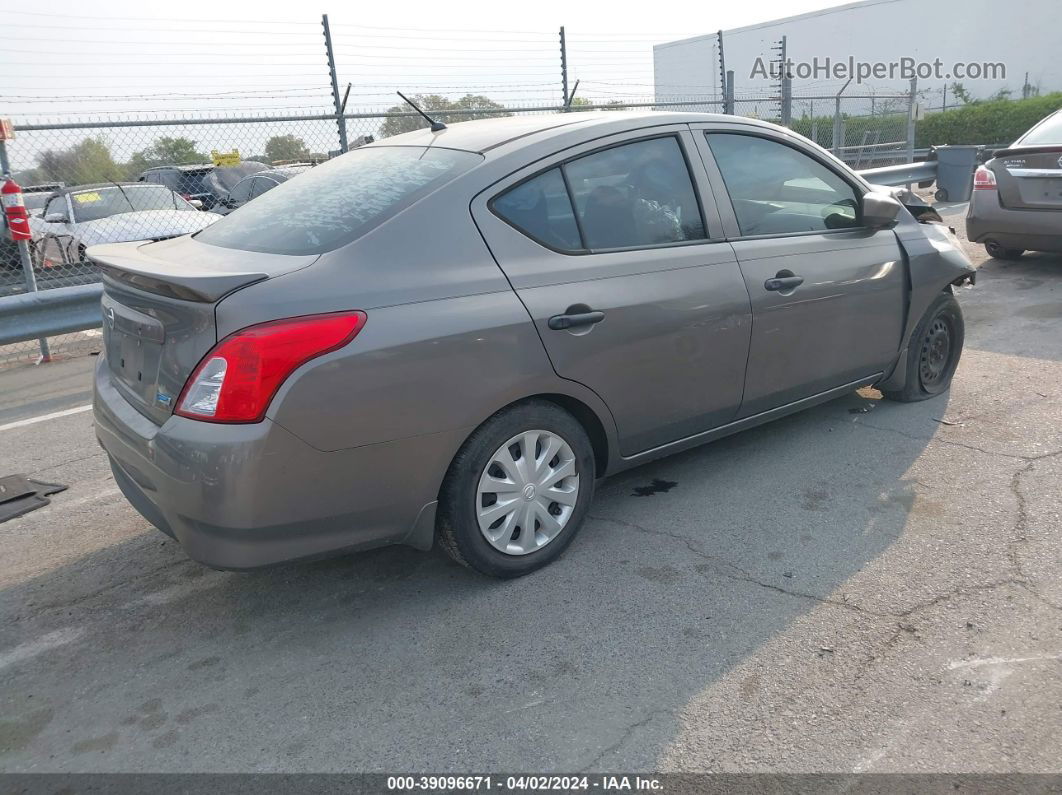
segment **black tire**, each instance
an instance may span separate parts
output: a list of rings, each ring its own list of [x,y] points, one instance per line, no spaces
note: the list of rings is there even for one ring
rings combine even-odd
[[[883,395],[888,399],[901,402],[912,402],[924,400],[940,394],[948,389],[960,359],[964,341],[964,321],[959,304],[951,293],[946,292],[940,294],[931,304],[911,336],[905,361],[898,366],[906,367],[906,383],[901,391],[883,391]]]
[[[940,202],[948,202],[948,194],[947,190],[943,189],[938,189],[935,193],[935,199]]]
[[[1005,260],[1017,260],[1025,253],[1025,249],[1019,249],[1004,247],[998,241],[992,240],[988,240],[984,245],[989,256],[996,259]]]
[[[593,448],[584,428],[574,417],[553,403],[542,400],[532,400],[505,409],[493,415],[468,438],[450,465],[441,491],[436,525],[441,547],[456,561],[486,575],[501,578],[513,578],[525,575],[550,563],[561,555],[574,538],[584,521],[593,497],[595,473]],[[558,436],[569,445],[574,455],[579,484],[575,507],[560,532],[540,548],[526,554],[508,554],[494,547],[481,532],[476,513],[477,491],[480,479],[496,451],[509,440],[521,433],[529,430],[543,430]]]

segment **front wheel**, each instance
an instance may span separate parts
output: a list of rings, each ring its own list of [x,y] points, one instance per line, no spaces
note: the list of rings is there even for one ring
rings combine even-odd
[[[906,381],[902,390],[883,392],[884,397],[894,401],[909,402],[924,400],[940,394],[948,389],[960,358],[964,341],[964,322],[960,306],[952,294],[946,292],[940,294],[930,305],[911,337],[908,348],[906,360],[898,366],[906,366]]]
[[[583,426],[563,409],[548,401],[532,401],[497,412],[471,435],[452,462],[441,491],[437,524],[441,545],[454,560],[492,577],[513,578],[532,572],[558,558],[581,527],[593,496],[595,473],[593,449]]]

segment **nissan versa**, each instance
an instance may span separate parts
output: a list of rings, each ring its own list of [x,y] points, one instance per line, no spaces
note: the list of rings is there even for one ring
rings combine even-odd
[[[510,117],[413,132],[365,146],[301,174],[194,235],[159,242],[100,245],[88,250],[102,271],[105,350],[95,374],[95,425],[122,492],[148,520],[208,566],[240,569],[393,543],[428,549],[436,539],[456,560],[490,575],[512,578],[545,565],[563,553],[585,519],[598,478],[767,421],[872,384],[894,400],[917,401],[946,391],[959,360],[965,326],[951,289],[974,275],[946,226],[921,222],[887,189],[875,189],[824,150],[779,126],[728,116],[649,112]]]

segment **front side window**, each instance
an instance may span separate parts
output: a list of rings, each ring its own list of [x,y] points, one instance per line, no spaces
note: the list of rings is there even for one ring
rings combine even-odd
[[[432,147],[394,147],[361,147],[320,165],[296,179],[287,181],[198,233],[196,239],[212,245],[251,251],[297,255],[320,254],[351,242],[390,216],[470,169],[483,159],[478,153]]]
[[[58,214],[66,216],[68,211],[67,209],[66,198],[65,196],[56,196],[49,201],[45,209],[45,216],[52,214]]]
[[[556,249],[571,251],[581,249],[582,245],[571,202],[559,168],[553,168],[513,187],[493,201],[493,211],[521,231],[539,242]]]
[[[250,198],[254,198],[277,186],[277,182],[271,179],[266,178],[256,177],[253,181],[250,194]]]
[[[730,133],[707,133],[708,142],[723,177],[742,235],[790,234],[859,227],[859,198],[854,188],[833,171],[807,155],[785,144],[756,136]]]
[[[248,178],[241,181],[233,187],[228,197],[231,202],[245,202],[250,198],[250,194],[253,178]]]
[[[621,145],[570,161],[564,166],[587,249],[598,249],[649,246],[705,239],[705,229],[687,165],[676,137],[664,137]]]

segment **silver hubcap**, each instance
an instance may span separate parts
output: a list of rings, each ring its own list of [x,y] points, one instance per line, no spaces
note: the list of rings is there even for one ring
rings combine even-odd
[[[482,534],[493,547],[506,554],[525,555],[542,548],[559,535],[570,519],[578,500],[579,484],[575,455],[569,444],[556,434],[542,430],[530,430],[514,436],[494,453],[481,474],[476,495],[477,518]]]

